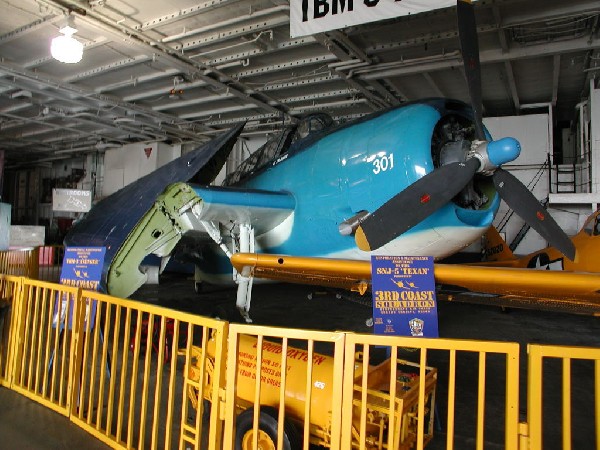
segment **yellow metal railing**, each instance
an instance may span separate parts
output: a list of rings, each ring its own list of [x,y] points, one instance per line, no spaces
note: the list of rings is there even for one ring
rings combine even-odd
[[[455,444],[455,432],[459,426],[462,439],[466,436],[475,441],[475,448],[480,449],[484,448],[486,399],[490,389],[494,388],[494,395],[498,395],[497,386],[486,386],[486,363],[489,358],[501,358],[494,362],[504,368],[505,386],[500,394],[504,397],[503,413],[504,417],[504,449],[518,449],[518,423],[519,347],[517,343],[484,342],[444,339],[420,339],[385,336],[347,334],[345,355],[351,355],[361,347],[364,360],[368,360],[373,347],[385,348],[391,359],[390,380],[385,380],[390,389],[390,396],[396,395],[395,389],[405,388],[393,382],[399,376],[393,369],[401,359],[413,360],[419,380],[426,380],[418,384],[418,398],[407,398],[404,408],[416,423],[416,448],[421,450],[432,437],[436,412],[432,406],[443,399],[447,410],[446,416],[437,419],[445,422],[446,449],[461,448],[460,444]],[[349,448],[352,434],[351,408],[348,401],[352,398],[349,394],[356,382],[348,370],[344,375],[344,410],[341,448]],[[463,419],[457,424],[455,406],[459,395],[466,398],[476,398],[471,417],[476,419],[474,424]],[[390,421],[387,440],[388,448],[401,448],[396,426],[403,427],[402,422]],[[439,379],[443,377],[444,383],[435,390],[428,389],[431,383],[426,372],[435,351],[436,371],[432,375]],[[457,391],[456,378],[466,374],[472,378],[472,391]],[[365,447],[364,434],[366,418],[366,412],[361,410],[359,440],[361,449]],[[365,391],[368,386],[368,373],[363,365],[364,374],[361,385],[363,404],[366,397]],[[447,361],[445,367],[440,365],[440,361]],[[459,358],[464,361],[458,366]]]
[[[14,321],[15,321],[14,304],[18,305],[21,298],[21,292],[22,278],[8,275],[0,275],[0,385],[10,387],[10,381],[12,377],[13,364],[12,363],[14,350],[16,347],[14,340],[16,337]]]
[[[46,406],[67,415],[76,367],[73,360],[75,340],[75,334],[71,322],[73,316],[77,313],[76,309],[79,290],[76,288],[22,278],[21,302],[13,302],[14,325],[12,389],[38,401]],[[68,322],[68,326],[63,325]]]
[[[42,246],[40,247],[32,247],[2,251],[0,251],[0,274],[22,276],[36,280],[52,282],[58,282],[64,254],[64,246]]]
[[[220,449],[220,435],[201,421],[203,410],[197,411],[189,406],[188,394],[190,390],[189,366],[192,355],[191,349],[194,342],[204,347],[210,336],[222,349],[227,336],[227,323],[87,291],[83,291],[81,301],[86,307],[87,312],[79,318],[79,335],[76,364],[83,369],[75,381],[76,400],[71,406],[71,419],[77,424],[107,443],[125,448],[198,448],[202,437],[209,443],[207,448]],[[210,421],[215,424],[220,410],[216,406],[211,413]],[[211,396],[218,398],[218,383]],[[216,377],[223,366],[216,366]],[[96,312],[94,321],[91,313],[95,308]]]
[[[556,438],[553,444],[562,440],[560,448],[566,450],[582,448],[600,448],[600,348],[537,345],[529,344],[528,349],[528,390],[527,405],[529,450],[540,450],[544,448],[542,437],[547,433]],[[562,426],[544,424],[543,411],[547,408],[562,409]],[[571,398],[573,390],[586,388],[590,391],[587,397],[590,403],[586,405],[575,405],[578,411],[574,410]],[[594,425],[590,428],[595,430],[595,436],[583,435],[576,435],[573,430],[573,422],[576,413],[576,424],[581,426],[581,422],[592,421]],[[594,384],[590,386],[582,385],[576,375],[587,371],[593,371]],[[562,373],[561,379],[549,380],[551,368],[553,373]]]
[[[0,350],[1,378],[2,384],[70,418],[73,422],[114,448],[196,448],[221,449],[221,424],[219,420],[219,383],[214,384],[214,392],[208,396],[218,405],[206,412],[189,406],[188,392],[200,389],[188,376],[193,343],[205,348],[210,337],[220,349],[226,349],[228,323],[60,285],[22,278],[0,275],[2,293],[13,292],[9,327],[5,329]],[[221,381],[225,358],[218,353],[220,363],[212,364],[214,378]]]
[[[37,247],[31,247],[29,248],[25,248],[13,250],[0,251],[0,273],[6,275],[23,276],[34,279],[38,278],[39,259]]]
[[[600,349],[531,345],[529,349],[527,422],[519,423],[519,346],[515,343],[413,338],[273,328],[234,324],[61,285],[0,274],[0,383],[69,417],[74,423],[114,448],[232,449],[240,438],[249,449],[270,431],[278,449],[294,443],[307,450],[311,444],[333,449],[422,449],[432,440],[450,450],[468,445],[483,450],[485,441],[503,442],[505,449],[542,449],[542,435],[562,444],[562,448],[582,448],[582,442],[600,449]],[[554,407],[562,411],[562,426],[550,426],[543,421],[543,411]],[[578,436],[572,427],[581,420],[592,420],[597,436]],[[570,399],[573,389],[593,391],[586,405],[576,404]],[[485,377],[491,371],[502,374],[503,383],[490,383]],[[503,428],[503,435],[491,437],[491,418]],[[578,382],[579,374],[592,371],[590,386]]]
[[[231,324],[230,329],[227,363],[224,442],[224,449],[237,448],[234,441],[243,441],[245,436],[256,444],[259,426],[263,427],[270,422],[276,422],[277,448],[297,448],[294,443],[304,442],[303,448],[308,449],[310,443],[334,449],[344,448],[340,443],[342,384],[344,368],[344,333],[337,333]],[[316,352],[316,347],[322,348],[321,352]]]

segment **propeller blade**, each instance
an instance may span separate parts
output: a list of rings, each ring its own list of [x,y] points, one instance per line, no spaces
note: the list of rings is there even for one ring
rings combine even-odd
[[[570,260],[574,259],[576,250],[574,244],[530,191],[518,179],[508,172],[498,167],[492,176],[495,187],[500,196],[512,210],[554,247],[560,251]]]
[[[358,247],[364,251],[374,250],[384,245],[414,226],[429,216],[449,202],[470,182],[480,165],[479,161],[475,157],[463,162],[457,162],[445,165],[424,176],[401,192],[394,196],[379,208],[363,219],[355,234],[355,240]]]
[[[482,119],[482,99],[481,76],[477,30],[473,6],[470,0],[457,0],[457,13],[459,36],[464,67],[472,108],[474,113],[476,137],[480,140],[486,140]]]

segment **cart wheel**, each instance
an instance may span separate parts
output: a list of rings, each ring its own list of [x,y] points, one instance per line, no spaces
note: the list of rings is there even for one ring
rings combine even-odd
[[[262,450],[276,450],[277,444],[278,412],[274,407],[260,407],[258,430],[258,447]],[[235,450],[252,450],[254,437],[253,430],[253,422],[254,408],[248,408],[239,415],[236,420]],[[298,450],[302,448],[300,437],[294,425],[286,420],[284,424],[283,450]]]

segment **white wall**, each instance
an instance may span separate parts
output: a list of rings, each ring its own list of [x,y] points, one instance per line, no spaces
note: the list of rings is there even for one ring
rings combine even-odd
[[[487,118],[484,119],[484,124],[494,139],[510,136],[515,138],[520,142],[522,150],[520,156],[514,161],[505,166],[540,165],[546,162],[549,151],[550,144],[549,135],[549,114],[533,114],[527,115]]]
[[[130,144],[120,148],[107,150],[104,159],[104,180],[102,188],[102,196],[107,196],[115,192],[130,183],[152,172],[157,168],[158,156],[158,145],[156,142],[147,144]]]
[[[146,144],[130,144],[120,148],[107,150],[104,156],[104,167],[102,189],[102,196],[107,196],[115,192],[130,183],[133,182],[181,156],[182,152],[182,146],[178,144],[173,146],[162,143],[155,142]]]
[[[508,170],[526,186],[530,186],[530,190],[538,200],[544,200],[549,194],[548,175],[548,170],[544,170],[539,180],[533,185],[531,184],[538,174],[541,168],[547,160],[550,149],[549,124],[549,114],[533,114],[528,115],[488,118],[484,118],[484,124],[494,139],[510,136],[515,138],[521,143],[521,154],[516,160],[502,167]],[[517,253],[524,254],[535,251],[548,245],[536,232],[531,229],[516,250]],[[514,214],[508,224],[503,230],[506,234],[508,244],[515,237],[525,222]],[[497,226],[509,209],[503,201],[494,223]]]
[[[173,146],[162,143],[158,143],[158,151],[157,168],[161,167],[177,158],[181,156],[182,152],[181,145],[179,144]]]

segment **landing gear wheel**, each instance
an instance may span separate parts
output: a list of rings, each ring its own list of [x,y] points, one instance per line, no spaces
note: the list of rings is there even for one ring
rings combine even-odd
[[[258,434],[258,448],[262,450],[276,450],[277,444],[278,413],[276,409],[271,407],[261,407],[259,415]],[[253,428],[253,422],[254,408],[249,408],[243,412],[236,418],[235,450],[252,450],[254,437]],[[302,448],[300,437],[294,425],[290,423],[286,420],[284,424],[283,450],[298,450]]]
[[[194,290],[196,294],[201,294],[203,291],[203,283],[200,281],[195,281],[194,284]]]

